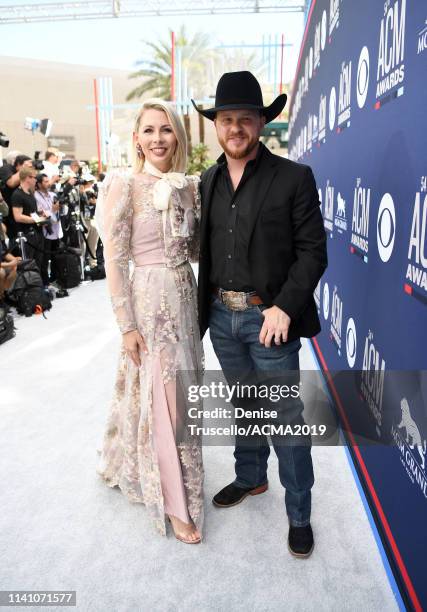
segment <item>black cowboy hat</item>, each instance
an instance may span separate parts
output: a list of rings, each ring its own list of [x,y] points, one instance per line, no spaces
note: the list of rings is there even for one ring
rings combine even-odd
[[[248,109],[259,110],[266,119],[267,124],[280,114],[286,104],[287,98],[287,94],[281,94],[268,106],[264,106],[261,89],[259,83],[253,74],[248,71],[241,71],[237,72],[231,72],[223,74],[218,83],[216,91],[215,103],[215,107],[206,110],[198,108],[194,100],[190,100],[197,111],[210,120],[214,120],[217,112],[221,110],[244,109]]]

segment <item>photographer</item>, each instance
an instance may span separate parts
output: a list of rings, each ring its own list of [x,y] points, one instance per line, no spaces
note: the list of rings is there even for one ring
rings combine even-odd
[[[13,216],[16,226],[16,231],[24,233],[26,240],[26,252],[25,254],[27,259],[33,258],[41,272],[43,258],[44,240],[41,224],[37,219],[37,203],[34,194],[36,183],[36,171],[31,167],[22,167],[19,173],[20,183],[11,196],[11,204]],[[43,212],[42,217],[46,216]]]
[[[41,274],[43,283],[46,287],[55,280],[53,273],[53,267],[51,264],[51,273],[49,278],[49,262],[52,258],[52,254],[59,248],[59,240],[63,237],[63,233],[59,217],[60,204],[56,200],[55,194],[49,190],[50,181],[46,174],[42,173],[37,175],[35,197],[39,214],[44,216],[50,220],[50,223],[43,226],[44,244],[44,254],[42,262]]]
[[[60,204],[60,219],[64,237],[64,241],[68,246],[79,247],[79,243],[76,226],[77,224],[77,219],[80,215],[80,197],[78,183],[79,179],[69,167],[64,169],[60,182],[60,189],[58,193]]]
[[[5,157],[6,162],[0,169],[0,190],[6,203],[10,205],[10,199],[13,192],[19,185],[20,181],[19,176],[19,172],[22,167],[32,167],[32,159],[26,155],[20,154],[20,151],[11,151]]]
[[[19,185],[20,181],[19,176],[19,171],[24,167],[32,167],[32,159],[26,155],[21,154],[19,151],[11,151],[6,156],[6,163],[0,169],[0,191],[6,203],[10,206],[12,194]],[[10,240],[14,239],[16,235],[16,226],[14,222],[13,215],[9,214],[5,221],[8,235]]]
[[[45,160],[43,163],[43,168],[42,172],[48,177],[49,181],[49,187],[53,189],[60,179],[59,162],[59,152],[55,149],[48,149],[45,154]]]
[[[6,240],[7,240],[6,227],[3,223],[0,223],[0,305],[3,305],[4,301],[5,292],[12,288],[17,275],[17,267],[22,258],[20,257],[14,257],[9,251]],[[7,206],[4,202],[0,202],[0,210],[4,210],[2,205]]]
[[[79,161],[77,160],[72,160],[69,166],[70,171],[74,173],[76,177],[80,177],[81,173],[81,166]]]
[[[0,224],[3,223],[4,218],[8,217],[9,213],[9,207],[5,200],[4,200],[2,195],[0,191]]]

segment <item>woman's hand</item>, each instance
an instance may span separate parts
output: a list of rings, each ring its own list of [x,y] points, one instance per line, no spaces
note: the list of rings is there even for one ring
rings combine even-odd
[[[123,342],[123,346],[127,354],[132,360],[135,365],[139,368],[141,366],[140,351],[142,351],[146,354],[148,354],[148,350],[142,337],[137,330],[132,330],[122,335]]]

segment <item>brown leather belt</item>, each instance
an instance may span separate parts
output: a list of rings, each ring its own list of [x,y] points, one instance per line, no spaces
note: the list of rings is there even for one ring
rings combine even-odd
[[[212,290],[213,294],[228,308],[231,310],[240,311],[246,310],[250,306],[260,305],[264,303],[262,299],[258,295],[250,293],[230,291],[224,290],[218,287],[214,287]]]

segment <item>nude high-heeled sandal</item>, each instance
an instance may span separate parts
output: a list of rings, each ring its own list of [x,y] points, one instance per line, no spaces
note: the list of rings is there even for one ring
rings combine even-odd
[[[167,518],[172,527],[174,534],[176,539],[187,544],[196,544],[200,543],[202,539],[201,536],[197,539],[188,539],[183,536],[182,536],[175,532],[172,522],[169,516],[167,516]]]

